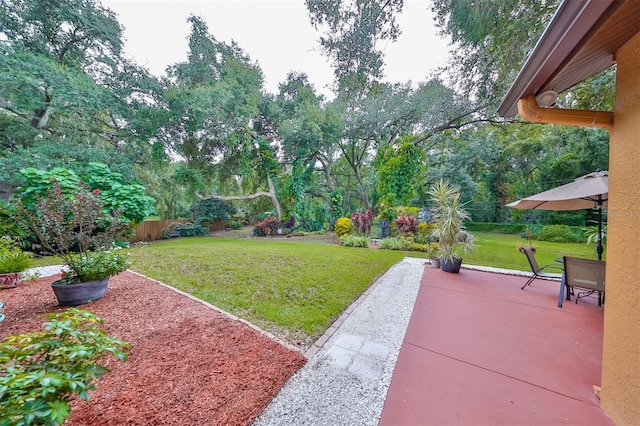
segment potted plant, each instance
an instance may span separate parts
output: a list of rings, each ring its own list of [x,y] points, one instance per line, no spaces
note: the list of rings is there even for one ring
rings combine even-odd
[[[125,270],[129,267],[126,250],[114,246],[117,237],[125,230],[126,226],[120,218],[120,211],[108,211],[104,209],[104,204],[100,199],[100,193],[98,189],[91,191],[80,182],[74,192],[65,194],[55,181],[44,197],[40,198],[34,206],[26,206],[20,200],[17,204],[16,218],[31,230],[46,250],[62,259],[65,265],[61,279],[52,283],[52,288],[61,306],[71,306],[83,304],[101,298],[106,292],[109,277]]]
[[[433,203],[433,214],[436,227],[431,235],[439,241],[441,269],[447,272],[459,272],[462,261],[462,257],[458,253],[458,249],[467,252],[473,249],[473,235],[467,232],[464,228],[464,221],[470,218],[469,214],[465,211],[461,202],[461,195],[458,188],[442,180],[430,187],[429,194]]]
[[[17,286],[20,279],[20,273],[27,269],[31,264],[30,254],[22,251],[11,239],[0,239],[0,288],[14,288]]]

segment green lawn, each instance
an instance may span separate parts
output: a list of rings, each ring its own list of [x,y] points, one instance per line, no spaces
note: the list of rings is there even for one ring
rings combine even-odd
[[[463,255],[465,264],[470,264],[527,271],[531,270],[525,255],[517,250],[518,245],[528,245],[527,240],[513,235],[509,235],[474,232],[476,242],[474,251]],[[584,258],[597,259],[595,245],[587,245],[583,243],[557,243],[541,241],[532,241],[536,250],[536,260],[540,266],[553,263],[556,258],[560,258],[565,255]]]
[[[424,257],[424,253],[342,247],[332,244],[333,240],[326,236],[315,236],[296,239],[249,239],[240,234],[234,238],[182,238],[157,242],[150,245],[135,247],[130,250],[133,270],[176,287],[293,342],[308,344],[320,336],[341,313],[372,283],[389,268],[406,256]],[[517,250],[518,245],[527,244],[526,240],[516,236],[476,232],[476,251],[464,254],[464,263],[525,271],[530,271],[526,257]],[[596,259],[595,246],[583,244],[552,243],[535,241],[537,261],[541,265],[548,264],[565,255]],[[54,258],[36,260],[37,266],[60,263]]]
[[[286,241],[206,238],[182,238],[131,249],[132,269],[180,289],[288,339],[308,343],[320,336],[341,313],[379,276],[404,257],[406,253],[395,251],[360,249]]]

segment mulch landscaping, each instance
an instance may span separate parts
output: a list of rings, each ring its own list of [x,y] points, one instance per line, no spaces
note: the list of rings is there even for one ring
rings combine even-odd
[[[103,319],[107,334],[131,343],[128,362],[123,363],[111,357],[105,358],[105,364],[112,369],[97,385],[97,390],[91,392],[91,402],[72,401],[72,415],[65,425],[247,425],[252,422],[291,376],[305,363],[305,358],[298,351],[290,349],[251,327],[154,281],[130,272],[125,272],[110,279],[108,291],[102,299],[79,307],[93,312]],[[11,334],[42,330],[42,314],[61,311],[50,286],[56,277],[42,277],[34,282],[21,282],[17,288],[0,291],[0,298],[5,304],[4,313],[6,318],[0,325],[0,339]]]

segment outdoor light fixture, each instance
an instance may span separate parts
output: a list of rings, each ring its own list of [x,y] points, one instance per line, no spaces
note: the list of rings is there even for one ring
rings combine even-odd
[[[548,90],[536,96],[536,101],[540,107],[554,107],[558,98],[558,93],[552,90]]]

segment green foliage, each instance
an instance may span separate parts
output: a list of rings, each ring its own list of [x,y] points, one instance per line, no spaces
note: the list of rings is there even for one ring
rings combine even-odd
[[[369,244],[369,237],[362,235],[355,235],[347,234],[346,235],[342,235],[339,239],[342,245],[348,247],[353,247],[368,248]]]
[[[69,270],[70,276],[66,279],[67,283],[88,281],[84,274],[92,274],[90,266],[95,264],[98,272],[105,267],[105,262],[109,264],[115,263],[122,265],[119,259],[121,255],[114,252],[112,257],[108,255],[103,259],[99,253],[94,260],[89,254],[89,250],[100,251],[109,249],[125,228],[125,224],[120,220],[120,210],[106,213],[97,189],[92,191],[82,184],[76,186],[74,193],[65,195],[58,183],[54,183],[44,197],[40,198],[31,209],[19,200],[17,204],[16,219],[31,231],[47,251],[62,258]],[[74,250],[78,252],[79,256],[73,254]]]
[[[330,197],[332,217],[337,218],[343,217],[343,211],[342,206],[344,199],[343,193],[341,189],[337,189],[333,191]]]
[[[237,213],[237,209],[229,201],[213,198],[209,198],[207,199],[201,199],[196,203],[193,204],[191,208],[191,214],[193,219],[212,223],[218,220],[227,221],[234,215]]]
[[[0,238],[0,274],[21,272],[29,268],[31,261],[31,257],[30,253],[23,252],[12,239],[4,238]]]
[[[406,137],[400,143],[398,147],[391,146],[378,150],[377,156],[374,162],[374,166],[377,170],[378,176],[377,190],[382,200],[392,205],[401,205],[408,204],[417,193],[417,189],[426,178],[426,169],[425,165],[426,156],[423,148],[413,143],[412,138]]]
[[[343,218],[338,218],[335,225],[335,232],[338,237],[341,237],[350,233],[353,232],[353,225],[351,219],[346,217],[341,217]]]
[[[63,424],[70,414],[71,410],[70,401],[74,398],[90,401],[89,391],[96,388],[95,383],[109,370],[100,362],[103,355],[110,354],[124,362],[127,358],[126,350],[130,347],[127,343],[106,335],[105,331],[99,327],[104,322],[93,313],[73,308],[61,313],[48,314],[49,321],[44,324],[44,331],[9,336],[0,343],[0,369],[4,372],[0,377],[0,411],[3,415],[0,424],[5,425],[22,425],[37,424],[54,425]]]
[[[406,251],[410,250],[414,243],[413,239],[403,236],[398,237],[391,237],[382,239],[379,243],[380,248],[384,249],[393,250],[401,250]]]
[[[176,231],[180,232],[180,236],[184,237],[205,236],[209,234],[209,229],[207,226],[203,226],[203,223],[207,223],[209,222],[197,220],[193,222],[179,223],[172,228]]]
[[[86,177],[81,178],[72,170],[60,167],[49,170],[30,168],[20,170],[23,177],[22,188],[20,199],[28,208],[32,208],[38,198],[42,198],[52,187],[55,181],[58,185],[63,194],[73,194],[77,190],[78,182],[86,182],[92,191],[98,190],[102,202],[106,210],[115,210],[120,209],[123,220],[133,224],[138,223],[155,212],[153,205],[155,200],[145,194],[145,188],[137,183],[125,183],[120,173],[112,172],[106,164],[98,163],[90,163],[86,171]]]
[[[118,274],[129,268],[130,264],[128,260],[128,253],[123,248],[115,247],[109,250],[104,250],[92,252],[90,251],[83,255],[75,256],[73,260],[76,274],[82,278],[75,278],[81,282],[99,280]]]
[[[506,234],[512,234],[516,235],[523,234],[528,224],[498,223],[466,222],[466,228],[470,231],[487,232],[491,233]]]
[[[541,231],[536,235],[536,239],[543,241],[560,242],[570,243],[583,242],[585,241],[585,237],[568,226],[566,225],[548,225],[543,227]]]
[[[452,261],[460,258],[455,249],[461,245],[463,251],[467,252],[473,250],[473,236],[464,230],[464,221],[469,219],[469,215],[464,209],[461,203],[461,195],[458,188],[441,180],[430,188],[429,193],[434,204],[433,211],[436,227],[432,235],[438,240],[441,252],[441,258],[447,261]]]

